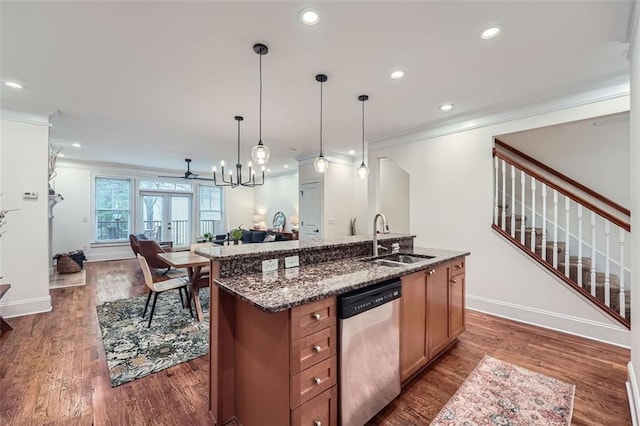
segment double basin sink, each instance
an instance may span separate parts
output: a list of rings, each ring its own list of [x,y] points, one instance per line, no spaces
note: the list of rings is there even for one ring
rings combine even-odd
[[[371,258],[363,259],[361,261],[381,266],[396,267],[400,267],[406,265],[422,262],[429,259],[432,259],[436,256],[421,255],[407,254],[398,253],[386,255],[372,259]]]

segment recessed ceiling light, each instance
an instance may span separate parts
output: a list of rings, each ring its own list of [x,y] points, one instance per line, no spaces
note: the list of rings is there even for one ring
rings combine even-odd
[[[319,21],[319,15],[317,11],[313,9],[304,9],[299,13],[299,17],[302,22],[307,25],[314,25],[318,23]]]
[[[390,75],[390,78],[395,79],[399,79],[403,78],[405,74],[404,71],[400,70],[395,70],[397,71],[393,71]]]
[[[65,157],[65,154],[61,153],[56,154],[59,156],[57,157]]]
[[[352,155],[356,154],[355,153],[355,151],[356,150],[353,149],[349,150],[349,154]]]
[[[289,167],[286,163],[284,166],[285,169]]]
[[[481,37],[482,39],[486,40],[494,38],[498,36],[501,32],[501,28],[499,27],[492,27],[487,29],[486,29],[482,32]]]
[[[76,143],[72,143],[72,146],[76,148],[80,148],[83,146],[79,143],[75,142]]]
[[[452,110],[453,106],[453,104],[447,103],[449,104],[444,104],[439,107],[440,110],[443,111],[448,111]]]
[[[9,87],[16,89],[24,89],[25,86],[16,82],[10,81],[5,81],[4,84]]]

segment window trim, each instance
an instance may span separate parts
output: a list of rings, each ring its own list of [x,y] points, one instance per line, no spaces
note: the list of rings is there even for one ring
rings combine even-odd
[[[91,233],[90,246],[114,246],[125,245],[129,243],[128,238],[113,240],[97,240],[97,229],[96,186],[97,179],[110,179],[129,180],[129,217],[128,222],[130,232],[132,228],[132,216],[136,210],[135,199],[132,192],[135,191],[135,184],[136,178],[131,176],[115,174],[93,173],[92,171],[91,176]]]

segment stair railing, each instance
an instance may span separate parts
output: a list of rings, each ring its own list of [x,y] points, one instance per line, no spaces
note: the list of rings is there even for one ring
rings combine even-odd
[[[568,284],[593,301],[623,324],[629,327],[628,293],[630,289],[625,287],[625,282],[630,275],[630,270],[625,265],[625,242],[630,236],[630,211],[600,194],[508,145],[496,139],[493,151],[495,174],[493,228],[510,240]],[[616,284],[619,289],[612,289],[612,262],[619,273]],[[530,241],[527,245],[526,220],[528,212],[531,216]],[[571,253],[577,254],[575,280],[572,276]],[[541,241],[539,253],[537,249],[538,233],[536,226],[539,219],[541,224]],[[620,251],[616,254],[612,253],[611,244],[616,235]],[[603,291],[597,292],[598,277],[604,275]],[[603,234],[596,233],[598,222],[604,222]],[[590,242],[585,237],[584,226],[590,226]],[[551,253],[548,253],[548,231],[552,236]],[[507,205],[514,206],[511,215],[507,216]],[[589,265],[585,265],[585,254],[590,252]],[[588,268],[588,292],[586,288],[587,277],[582,274]],[[541,210],[536,210],[536,201],[541,201]],[[517,223],[516,212],[520,214],[519,228]],[[564,224],[560,223],[560,216],[564,217]],[[564,209],[564,214],[559,213],[559,209]],[[562,233],[564,241],[559,241]],[[597,268],[605,268],[601,273]],[[615,300],[612,304],[612,291]],[[561,261],[565,264],[559,269]]]

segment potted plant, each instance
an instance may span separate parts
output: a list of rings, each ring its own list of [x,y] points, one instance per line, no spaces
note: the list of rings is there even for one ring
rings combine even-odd
[[[231,233],[231,238],[233,239],[234,243],[234,245],[237,245],[239,240],[242,238],[243,234],[243,232],[241,228],[242,225],[241,225],[237,228],[232,230]]]
[[[214,237],[212,233],[206,233],[205,232],[204,237],[207,243],[208,242],[212,242]]]

